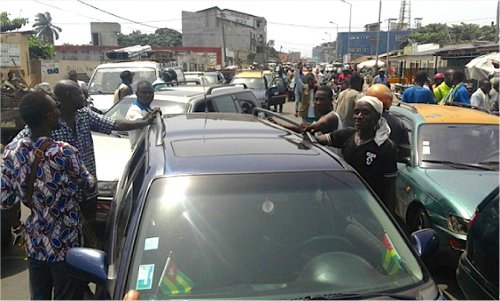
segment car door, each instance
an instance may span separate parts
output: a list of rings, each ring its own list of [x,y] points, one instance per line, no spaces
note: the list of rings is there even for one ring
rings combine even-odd
[[[410,118],[400,114],[391,111],[390,114],[402,121],[408,130],[410,145],[410,158],[406,161],[397,163],[399,175],[396,179],[396,213],[403,218],[406,219],[406,213],[410,204],[416,199],[416,195],[412,192],[416,191],[414,188],[416,184],[412,176],[415,168],[418,164],[417,142],[415,132],[415,125]]]

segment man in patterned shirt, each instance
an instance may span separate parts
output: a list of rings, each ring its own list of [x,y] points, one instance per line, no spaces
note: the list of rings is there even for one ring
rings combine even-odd
[[[19,107],[20,114],[30,130],[32,135],[12,142],[6,146],[3,157],[1,183],[1,209],[9,209],[21,200],[30,208],[31,212],[26,221],[24,236],[26,242],[25,248],[28,264],[31,300],[72,299],[82,299],[82,281],[72,277],[65,271],[65,257],[68,250],[73,247],[83,246],[82,226],[79,219],[80,213],[79,200],[76,193],[78,188],[85,189],[95,186],[95,179],[89,174],[77,149],[66,142],[52,140],[51,131],[58,127],[60,115],[59,103],[43,92],[31,92],[22,98]],[[37,151],[42,153],[36,171],[31,202],[26,200],[26,187]],[[44,151],[39,150],[42,145],[48,145]]]
[[[132,121],[124,119],[113,120],[106,116],[98,114],[86,106],[86,101],[79,85],[73,81],[69,80],[61,80],[54,86],[54,93],[57,100],[61,102],[61,123],[59,129],[53,129],[51,133],[53,139],[66,142],[76,147],[80,152],[86,167],[95,178],[96,174],[94,148],[91,131],[93,131],[110,134],[112,130],[128,131],[140,128],[150,124],[154,121],[157,111],[153,110],[142,119]],[[79,196],[82,200],[85,196],[86,202],[82,203],[82,210],[84,216],[95,229],[96,217],[97,195],[97,186],[84,196],[81,190]],[[31,136],[31,130],[26,126],[13,140]]]

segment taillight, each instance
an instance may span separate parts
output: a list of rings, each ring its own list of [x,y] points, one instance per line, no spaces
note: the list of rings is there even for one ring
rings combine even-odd
[[[469,223],[468,229],[470,230],[473,224],[477,218],[479,214],[479,212],[480,211],[476,210]]]

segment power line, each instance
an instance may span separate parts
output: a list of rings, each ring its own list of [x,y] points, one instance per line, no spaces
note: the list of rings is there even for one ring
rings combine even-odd
[[[84,2],[81,0],[76,0],[79,2],[92,8],[102,12],[106,13],[115,17],[121,19],[134,23],[140,25],[156,29],[160,29],[160,27],[158,27],[146,24],[139,22],[126,18],[122,17],[112,13],[99,8],[92,5]]]

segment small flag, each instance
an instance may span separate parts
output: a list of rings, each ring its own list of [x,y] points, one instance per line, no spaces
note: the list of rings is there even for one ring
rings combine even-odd
[[[189,293],[193,287],[193,283],[191,279],[181,271],[177,267],[171,258],[171,255],[167,259],[166,266],[160,280],[160,289],[164,295],[175,295]]]
[[[382,244],[384,245],[385,251],[383,252],[382,265],[384,269],[388,274],[389,275],[393,275],[397,273],[401,268],[400,262],[401,258],[395,249],[387,233],[384,233]]]

